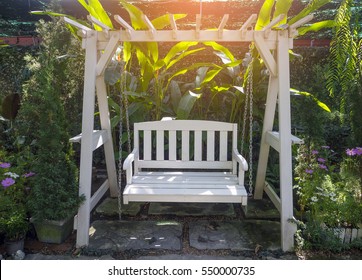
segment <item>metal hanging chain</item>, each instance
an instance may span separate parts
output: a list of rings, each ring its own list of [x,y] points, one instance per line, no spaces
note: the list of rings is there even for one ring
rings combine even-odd
[[[253,143],[253,58],[250,63],[250,66],[248,78],[248,90],[247,90],[249,94],[249,130],[249,195],[252,196],[253,194],[253,153],[252,149]]]
[[[123,92],[124,88],[123,83],[123,76],[125,75],[121,75],[120,88],[119,98],[120,98],[119,108],[120,113],[119,124],[119,148],[118,153],[119,151],[118,168],[118,210],[119,220],[121,220],[122,212],[122,177],[123,173],[122,162],[122,152],[123,152],[122,148],[122,144],[123,124]]]
[[[252,158],[253,156],[252,147],[253,137],[252,139],[253,125],[253,60],[250,55],[245,55],[251,58],[248,64],[249,71],[248,73],[246,87],[245,98],[244,113],[242,131],[241,142],[241,146],[240,151],[244,154],[244,145],[245,141],[246,127],[247,119],[249,119],[249,157],[249,172],[248,176],[249,182],[249,196],[252,196],[253,190],[253,172],[252,174],[253,166],[253,162]]]
[[[249,96],[248,90],[249,90],[248,86],[247,84],[245,95],[244,113],[243,119],[242,132],[241,141],[241,145],[240,152],[243,153],[244,153],[245,133],[246,135],[246,124],[248,108]]]

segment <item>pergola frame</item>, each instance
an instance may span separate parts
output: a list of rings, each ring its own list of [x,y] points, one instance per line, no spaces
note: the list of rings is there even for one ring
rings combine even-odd
[[[170,13],[171,30],[156,30],[148,18],[143,15],[143,19],[149,30],[135,30],[124,20],[116,14],[115,19],[123,28],[115,31],[106,26],[93,17],[87,17],[91,22],[101,27],[102,31],[97,31],[84,26],[68,18],[64,18],[65,22],[79,28],[79,33],[83,39],[82,46],[85,50],[84,92],[83,99],[82,130],[81,134],[71,139],[72,142],[81,142],[79,189],[79,194],[85,196],[85,201],[81,206],[75,220],[74,226],[77,231],[76,247],[88,246],[89,240],[90,213],[109,188],[112,197],[118,197],[117,176],[111,132],[111,128],[104,72],[120,42],[168,42],[191,41],[203,42],[207,41],[226,42],[254,42],[270,73],[263,127],[260,152],[254,198],[261,200],[264,190],[280,213],[281,231],[281,246],[284,251],[291,251],[294,246],[294,235],[296,231],[296,224],[291,222],[293,218],[292,171],[292,159],[291,144],[303,142],[291,134],[290,89],[289,56],[289,49],[293,49],[293,39],[298,33],[296,29],[312,19],[311,15],[290,26],[282,25],[276,30],[271,29],[283,20],[284,15],[278,16],[259,32],[252,29],[258,15],[252,14],[239,30],[224,30],[229,15],[224,16],[217,30],[201,30],[201,15],[196,15],[196,26],[194,30],[178,30],[174,17]],[[102,185],[97,192],[91,195],[93,151],[104,144],[108,178]],[[280,198],[265,180],[270,145],[279,152],[280,166]],[[95,98],[97,94],[101,130],[94,131]],[[279,132],[272,131],[277,103],[279,118]]]

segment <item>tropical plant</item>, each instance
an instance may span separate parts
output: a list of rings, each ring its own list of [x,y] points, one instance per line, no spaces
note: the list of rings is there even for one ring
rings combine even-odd
[[[334,33],[330,48],[329,67],[327,73],[327,87],[331,96],[335,98],[335,103],[338,107],[339,112],[346,115],[347,120],[350,120],[355,143],[359,146],[362,142],[362,134],[360,128],[361,113],[360,108],[362,104],[362,39],[360,26],[352,20],[353,13],[358,14],[361,10],[356,1],[352,0],[343,0],[339,8],[335,17],[336,25],[334,29]]]

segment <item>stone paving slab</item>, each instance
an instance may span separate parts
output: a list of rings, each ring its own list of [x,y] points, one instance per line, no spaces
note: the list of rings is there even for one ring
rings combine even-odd
[[[175,250],[181,250],[182,224],[172,221],[109,221],[100,220],[92,222],[88,250],[95,251],[108,251],[113,252],[123,250],[137,250],[152,249]]]
[[[109,255],[105,255],[97,257],[91,256],[86,256],[82,255],[80,256],[60,255],[47,255],[38,253],[36,254],[29,254],[25,256],[24,260],[114,260],[114,258],[113,257]]]
[[[238,257],[234,256],[222,256],[202,255],[195,255],[187,254],[183,255],[173,254],[167,254],[169,255],[149,256],[143,256],[138,258],[137,260],[242,260],[240,259],[247,260],[252,260],[252,258],[245,257],[241,256]]]
[[[172,215],[181,217],[184,216],[220,216],[218,215],[227,216],[235,216],[234,208],[232,204],[224,203],[150,203],[148,214],[153,215]]]
[[[278,219],[280,218],[280,214],[273,204],[269,199],[265,199],[259,200],[249,199],[246,207],[243,207],[244,214],[247,219]]]
[[[118,198],[112,198],[108,197],[96,208],[95,213],[101,216],[110,217],[116,217],[119,215],[118,202]],[[122,204],[121,207],[123,216],[124,215],[135,216],[138,214],[143,203],[141,203],[133,202],[126,205]]]
[[[198,221],[189,223],[189,230],[190,246],[200,250],[212,250],[221,249],[241,251],[242,250],[254,250],[258,244],[264,249],[269,250],[276,250],[280,249],[280,223],[278,222],[259,220],[249,220],[245,221],[211,221]]]

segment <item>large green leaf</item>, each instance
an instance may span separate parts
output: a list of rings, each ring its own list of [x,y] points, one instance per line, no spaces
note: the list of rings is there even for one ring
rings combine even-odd
[[[199,49],[195,49],[187,51],[184,52],[175,59],[171,61],[170,62],[167,66],[166,69],[168,69],[174,65],[176,63],[182,59],[187,56],[203,50],[206,48],[197,48]]]
[[[214,79],[221,71],[224,68],[219,68],[221,69],[213,69],[207,72],[207,74],[206,74],[204,79],[201,84],[202,87],[203,85],[208,83]]]
[[[215,64],[211,63],[196,63],[192,65],[185,68],[181,69],[175,73],[170,77],[168,81],[170,82],[172,79],[180,75],[186,74],[188,71],[196,69],[200,67],[206,67],[221,68],[221,67]]]
[[[337,23],[333,20],[327,20],[325,21],[317,22],[305,27],[300,27],[298,30],[298,35],[303,35],[307,33],[308,32],[316,32],[324,28],[331,28],[335,26],[336,24]]]
[[[170,21],[169,16],[168,14],[165,14],[151,21],[151,22],[156,29],[160,30],[170,25]],[[187,14],[175,14],[173,15],[175,20],[181,19],[187,16]]]
[[[147,30],[148,28],[142,18],[143,12],[139,9],[133,5],[126,2],[127,1],[121,0],[120,0],[120,4],[126,9],[129,14],[131,21],[132,27],[136,30]]]
[[[291,19],[288,23],[290,25],[307,16],[318,9],[332,1],[333,0],[310,0],[309,4],[298,14]]]
[[[179,103],[177,110],[177,118],[180,119],[186,119],[188,118],[193,107],[197,99],[201,98],[201,94],[197,94],[190,91],[187,94],[183,95]]]
[[[99,1],[100,0],[87,0],[89,1],[83,0],[78,0],[78,1],[89,13],[91,15],[107,26],[113,29],[113,25],[107,13],[104,9],[102,5]],[[102,30],[102,28],[95,24],[94,23],[94,28],[97,30]]]
[[[202,44],[204,44],[211,47],[216,51],[220,52],[226,55],[226,57],[230,59],[230,61],[234,61],[235,59],[233,55],[228,48],[225,47],[215,42],[205,42]]]
[[[198,44],[198,42],[179,42],[171,48],[164,58],[164,62],[167,66],[169,64],[170,60],[174,58],[174,57],[182,52],[187,50],[192,46],[194,46]]]
[[[278,0],[276,3],[275,8],[274,15],[273,13],[273,18],[275,18],[280,15],[282,14],[286,15],[285,16],[281,22],[278,23],[281,24],[285,24],[287,21],[287,15],[289,11],[294,0]]]
[[[329,107],[324,103],[322,102],[309,92],[301,91],[292,88],[289,90],[295,94],[299,94],[308,97],[312,98],[317,104],[320,107],[324,110],[330,113],[331,111]]]
[[[179,85],[176,81],[171,81],[170,85],[171,97],[171,102],[174,110],[177,111],[177,108],[181,99],[181,91]]]
[[[261,8],[259,12],[259,14],[255,28],[255,30],[262,30],[265,26],[269,24],[270,22],[271,15],[275,0],[265,0],[265,1]]]

